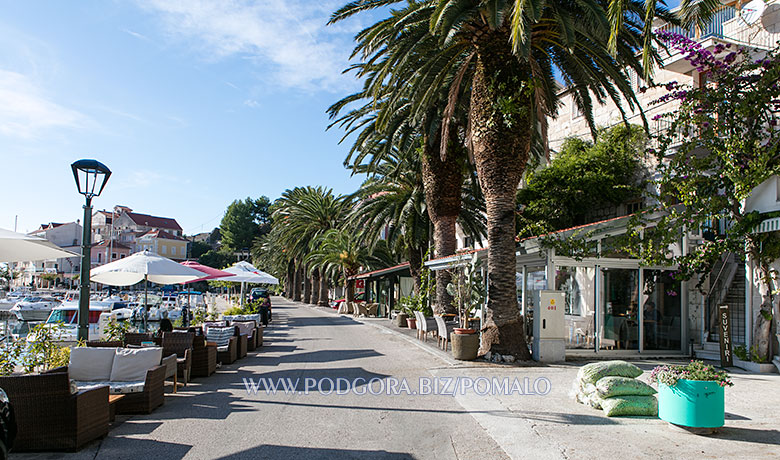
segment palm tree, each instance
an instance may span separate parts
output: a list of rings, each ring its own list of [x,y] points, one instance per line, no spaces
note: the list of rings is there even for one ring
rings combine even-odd
[[[414,84],[408,83],[435,73],[419,74],[419,68],[450,69],[458,59],[457,53],[436,55],[438,44],[428,32],[428,20],[417,12],[418,4],[410,4],[407,8],[392,13],[392,20],[379,22],[359,34],[355,54],[362,53],[368,60],[353,67],[365,81],[363,90],[339,101],[328,110],[335,119],[334,125],[341,125],[349,134],[358,133],[346,162],[371,169],[398,150],[414,149],[418,155],[428,215],[433,225],[434,255],[440,257],[454,254],[456,247],[456,223],[463,214],[462,197],[464,179],[469,168],[466,151],[464,147],[465,129],[457,129],[466,125],[463,104],[454,104],[446,114],[444,108],[452,88],[468,91],[456,82],[464,79],[454,74],[446,78],[448,84],[443,86],[442,81],[421,81]],[[452,308],[452,298],[446,290],[451,277],[448,271],[436,271],[437,296],[434,308],[439,314]],[[365,105],[352,109],[340,117],[340,111],[362,99]],[[423,95],[408,92],[416,88],[427,88]],[[415,51],[405,55],[396,51],[409,49]],[[378,49],[376,55],[368,57],[368,53]],[[398,60],[403,60],[403,66],[396,66]],[[341,19],[336,13],[333,22]],[[451,123],[456,129],[448,129]]]
[[[545,137],[546,117],[556,115],[558,91],[556,75],[573,91],[574,99],[594,133],[596,129],[592,114],[592,104],[612,100],[623,114],[625,104],[632,109],[639,108],[626,72],[629,68],[650,77],[652,63],[660,61],[652,45],[651,25],[655,17],[675,21],[663,4],[655,1],[603,0],[589,3],[554,0],[439,0],[411,3],[401,14],[397,12],[357,36],[370,70],[381,75],[374,80],[393,82],[393,75],[408,76],[407,62],[417,63],[411,56],[427,54],[425,64],[417,68],[417,78],[408,84],[417,88],[402,91],[412,99],[412,107],[430,107],[431,82],[466,82],[469,88],[467,141],[472,153],[486,202],[489,252],[488,257],[489,288],[487,315],[480,352],[494,351],[530,358],[515,292],[515,194],[536,141]],[[387,0],[356,0],[334,13],[333,22],[368,9],[387,6],[399,2]],[[686,0],[683,4],[685,21],[704,20],[714,2],[710,0],[696,3]],[[410,22],[429,21],[430,34],[440,45],[433,53],[426,37],[410,41]],[[460,101],[458,85],[450,86],[445,115]],[[449,66],[429,64],[450,55]],[[443,135],[442,152],[449,141],[448,135]],[[451,120],[444,116],[445,128]]]
[[[304,284],[304,301],[327,306],[327,278],[322,276],[318,268],[310,269],[305,262],[319,236],[330,229],[340,226],[346,216],[350,203],[342,197],[334,195],[331,189],[320,187],[297,187],[283,193],[281,198],[275,204],[273,215],[278,234],[278,240],[295,263],[292,269],[293,295],[294,300],[300,300],[300,284]]]
[[[403,254],[410,265],[410,270],[414,283],[415,294],[419,293],[423,258],[428,249],[430,220],[429,215],[428,194],[424,192],[424,170],[421,166],[422,160],[416,149],[409,148],[403,151],[394,151],[375,167],[361,165],[353,167],[354,172],[370,174],[370,176],[355,194],[358,203],[350,214],[348,224],[373,246],[383,236],[389,247],[398,254]],[[474,189],[464,185],[459,193],[463,195],[465,206],[460,207],[459,221],[466,234],[479,241],[484,235],[483,203],[479,194],[474,194]],[[441,304],[442,308],[451,307],[451,303]]]
[[[343,279],[345,286],[345,298],[349,300],[354,299],[354,280],[349,279],[358,273],[361,268],[370,269],[385,267],[393,263],[392,257],[383,240],[373,248],[361,243],[355,232],[347,228],[335,228],[322,233],[316,240],[315,248],[306,258],[306,262],[318,268],[333,279]]]

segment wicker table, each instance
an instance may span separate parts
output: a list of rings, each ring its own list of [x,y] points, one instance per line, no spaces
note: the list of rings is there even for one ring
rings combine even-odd
[[[109,421],[112,422],[115,420],[116,407],[116,403],[123,398],[124,398],[124,394],[110,394],[108,398],[109,408]]]

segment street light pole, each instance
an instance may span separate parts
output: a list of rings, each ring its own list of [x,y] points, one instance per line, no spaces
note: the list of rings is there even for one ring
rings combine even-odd
[[[91,202],[91,197],[87,197],[84,209],[84,215],[82,241],[82,254],[80,276],[79,318],[78,335],[78,340],[89,341],[88,332],[90,289],[91,247],[91,213],[92,209]]]
[[[79,325],[78,332],[78,341],[89,341],[89,311],[90,289],[91,247],[91,213],[92,209],[91,202],[93,197],[99,196],[106,184],[111,172],[106,166],[95,160],[82,159],[72,163],[71,167],[79,193],[85,196],[84,216],[82,240],[82,254],[80,276],[80,292],[78,321]]]

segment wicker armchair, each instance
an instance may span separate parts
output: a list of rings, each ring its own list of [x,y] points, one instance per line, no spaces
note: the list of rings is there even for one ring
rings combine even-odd
[[[163,355],[177,354],[177,369],[179,380],[186,386],[191,376],[192,366],[193,342],[195,337],[195,333],[185,332],[179,332],[169,333],[163,333],[162,339]]]
[[[231,323],[240,329],[241,333],[247,335],[247,351],[254,351],[257,347],[257,326],[255,321],[251,320],[243,320],[241,321],[234,321]]]
[[[237,359],[241,359],[247,356],[248,352],[248,335],[244,334],[237,333],[236,337],[237,339]]]
[[[17,375],[0,377],[0,385],[6,393],[13,405],[18,431],[14,445],[14,451],[35,450],[74,450],[80,448],[92,440],[106,436],[109,430],[109,407],[108,402],[109,390],[106,386],[71,394],[69,377],[67,373],[58,372],[35,375]]]
[[[210,345],[207,344],[203,335],[196,335],[193,340],[192,358],[191,377],[207,377],[211,375],[216,371],[217,357],[217,351],[216,346]]]
[[[223,351],[217,351],[217,361],[222,364],[231,364],[238,359],[238,354],[239,338],[234,336],[230,338],[227,350]]]

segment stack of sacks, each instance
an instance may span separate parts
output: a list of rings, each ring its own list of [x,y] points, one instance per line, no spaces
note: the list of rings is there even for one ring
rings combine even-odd
[[[579,402],[604,411],[607,416],[635,415],[650,416],[657,416],[657,401],[654,395],[656,391],[644,382],[635,378],[642,374],[642,370],[630,363],[623,361],[607,361],[588,364],[580,368],[573,389],[575,399]]]

